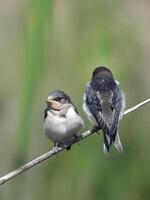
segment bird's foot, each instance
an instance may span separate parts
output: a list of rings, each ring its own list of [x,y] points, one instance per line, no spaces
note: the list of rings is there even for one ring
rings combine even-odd
[[[81,135],[75,135],[74,138],[79,145],[80,145],[80,143]]]
[[[71,149],[71,145],[67,143],[57,143],[57,146],[54,146],[60,148],[65,148],[66,150],[70,150]],[[55,145],[55,144],[54,143],[54,145]]]
[[[98,132],[101,128],[98,126],[93,126],[93,128],[91,130],[92,133],[96,132],[99,136],[99,132]]]

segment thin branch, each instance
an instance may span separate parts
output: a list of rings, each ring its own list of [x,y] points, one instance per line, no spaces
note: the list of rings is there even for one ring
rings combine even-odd
[[[29,162],[15,170],[0,178],[0,185],[1,185],[18,175],[31,168],[47,159],[53,156],[66,149],[66,147],[53,147],[50,151],[44,154]],[[150,102],[150,99],[148,99],[144,101],[129,109],[128,109],[124,112],[124,116],[128,115],[129,113],[133,112],[142,106]],[[81,138],[80,136],[79,141],[83,140],[84,139],[92,134],[96,132],[97,129],[95,128],[92,129],[87,131],[81,134]],[[78,141],[74,139],[70,143],[69,141],[69,145],[72,145],[77,143]]]
[[[124,112],[124,116],[136,110],[141,107],[150,102],[150,99],[148,99],[144,101],[129,109],[128,109]]]

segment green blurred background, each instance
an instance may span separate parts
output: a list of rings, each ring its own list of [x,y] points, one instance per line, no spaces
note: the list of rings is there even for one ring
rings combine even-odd
[[[116,78],[120,81],[126,95],[128,108],[149,97],[150,73],[150,11],[150,1],[128,0],[124,1],[116,0],[40,0],[6,0],[0,2],[0,131],[0,172],[1,176],[30,160],[46,152],[51,148],[53,144],[43,135],[43,111],[45,107],[45,98],[50,91],[56,89],[64,90],[71,96],[73,101],[77,106],[80,113],[85,120],[85,127],[83,131],[91,127],[82,110],[82,100],[85,84],[91,78],[91,73],[96,66],[103,65],[110,67]],[[82,142],[81,145],[75,145],[71,151],[61,153],[58,158],[54,157],[46,161],[6,183],[0,187],[0,200],[51,200],[77,200],[96,200],[100,199],[105,200],[146,200],[150,199],[150,125],[149,121],[150,115],[150,105],[145,105],[144,107],[124,118],[120,124],[121,139],[124,147],[124,153],[121,157],[113,150],[110,157],[105,157],[102,150],[102,137],[95,134]]]

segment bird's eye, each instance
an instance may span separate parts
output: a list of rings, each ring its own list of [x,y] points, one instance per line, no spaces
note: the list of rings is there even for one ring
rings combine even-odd
[[[59,102],[60,101],[63,99],[60,97],[55,98],[54,100]]]

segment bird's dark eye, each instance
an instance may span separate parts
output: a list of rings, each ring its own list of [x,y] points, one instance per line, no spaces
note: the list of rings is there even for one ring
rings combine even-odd
[[[59,102],[60,101],[63,99],[60,97],[55,98],[54,100]]]

